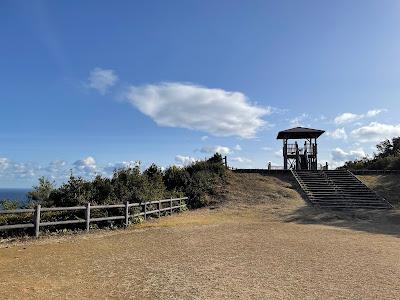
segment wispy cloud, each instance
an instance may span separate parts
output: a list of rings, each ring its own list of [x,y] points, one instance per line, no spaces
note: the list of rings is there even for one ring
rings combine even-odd
[[[182,155],[176,155],[175,160],[177,162],[181,165],[182,165],[186,166],[191,164],[197,161],[196,160],[194,157],[193,157]]]
[[[327,136],[328,136],[334,139],[347,139],[348,137],[348,136],[345,129],[343,128],[338,128],[334,130],[326,132]]]
[[[127,100],[144,114],[150,117],[160,126],[175,127],[185,128],[203,131],[216,136],[238,136],[244,138],[250,138],[255,137],[257,132],[268,123],[262,118],[271,113],[271,108],[267,107],[262,107],[252,104],[246,96],[240,92],[236,92],[226,91],[222,89],[210,88],[188,83],[170,82],[165,83],[153,84],[141,86],[131,86],[126,96]]]
[[[75,170],[78,174],[78,175],[85,176],[92,176],[96,174],[96,172],[100,172],[99,171],[97,167],[96,161],[92,156],[88,156],[88,157],[75,161],[73,165]]]
[[[110,88],[115,85],[118,80],[118,77],[113,70],[109,69],[106,69],[96,68],[91,71],[89,76],[87,85],[91,88],[97,90],[100,94],[104,95],[107,91]]]
[[[228,147],[218,145],[216,146],[206,146],[199,149],[200,152],[210,154],[218,153],[222,155],[226,155],[230,154],[232,150]]]
[[[375,110],[370,110],[365,114],[357,114],[349,112],[346,112],[341,114],[336,117],[335,117],[334,121],[336,124],[340,124],[351,123],[362,119],[376,116],[381,113],[387,110],[385,109],[373,109]]]
[[[238,144],[236,145],[232,148],[236,151],[242,151],[242,149],[241,145]]]
[[[112,163],[108,163],[104,168],[103,166],[103,170],[106,175],[110,175],[116,170],[129,167],[135,167],[140,165],[141,164],[137,161],[121,161],[123,162]]]
[[[302,127],[310,125],[307,122],[309,121],[310,117],[308,114],[304,113],[298,116],[297,116],[290,120],[290,125],[293,127]]]
[[[362,148],[352,150],[348,151],[347,152],[342,149],[338,147],[331,151],[331,156],[333,161],[335,162],[339,162],[343,164],[344,164],[345,161],[353,160],[362,158],[366,156],[366,154]]]
[[[232,161],[234,161],[240,163],[251,163],[252,161],[253,160],[243,157],[233,157],[229,159]]]

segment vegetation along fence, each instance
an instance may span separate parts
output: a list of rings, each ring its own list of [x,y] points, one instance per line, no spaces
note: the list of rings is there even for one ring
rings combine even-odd
[[[47,226],[86,223],[86,231],[89,231],[91,222],[109,221],[116,220],[123,220],[126,228],[129,224],[129,219],[141,216],[145,219],[150,215],[156,215],[160,216],[162,212],[169,212],[172,214],[174,210],[181,210],[186,207],[187,196],[181,198],[175,198],[137,203],[132,203],[126,202],[123,204],[97,205],[92,205],[88,203],[84,206],[62,207],[42,207],[39,203],[35,208],[8,210],[0,210],[0,215],[7,214],[22,214],[31,213],[33,214],[32,223],[14,224],[9,225],[9,224],[0,226],[0,230],[22,229],[27,228],[34,228],[35,236],[38,237],[40,232],[40,228]],[[51,221],[41,222],[41,212],[61,212],[70,211],[85,211],[85,218],[81,219],[67,220]],[[103,217],[91,217],[91,211],[101,209],[109,209],[111,208],[119,208],[124,210],[124,214],[120,215]],[[136,208],[137,212],[132,214],[131,213],[131,208]]]

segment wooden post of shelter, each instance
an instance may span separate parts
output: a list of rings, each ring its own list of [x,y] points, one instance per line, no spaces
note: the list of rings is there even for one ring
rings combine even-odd
[[[318,163],[318,159],[317,157],[318,153],[317,148],[317,138],[325,132],[324,130],[313,129],[309,128],[299,127],[294,128],[278,132],[277,139],[283,139],[283,164],[285,170],[292,169],[299,170],[297,169],[306,170],[317,170]],[[298,139],[305,139],[304,147],[299,149],[299,144],[296,142],[292,144],[287,143],[290,140],[296,140]]]

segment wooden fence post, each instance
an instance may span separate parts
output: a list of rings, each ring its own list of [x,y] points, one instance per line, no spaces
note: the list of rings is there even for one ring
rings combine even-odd
[[[125,204],[125,227],[127,228],[129,225],[129,201],[126,201]]]
[[[158,217],[162,216],[161,215],[161,200],[159,200],[158,203]]]
[[[173,202],[172,204],[173,200],[172,202],[172,196],[170,199],[170,213],[172,216],[173,208],[172,210],[173,204],[172,206]]]
[[[144,220],[146,220],[147,216],[147,206],[145,201],[144,203]]]
[[[37,204],[34,216],[35,216],[35,237],[37,238],[39,237],[40,227],[40,219],[41,209],[41,205],[39,204]]]
[[[89,201],[86,205],[86,232],[89,232],[90,226],[90,205]]]
[[[180,212],[182,212],[182,199],[181,197],[179,201],[180,207]]]

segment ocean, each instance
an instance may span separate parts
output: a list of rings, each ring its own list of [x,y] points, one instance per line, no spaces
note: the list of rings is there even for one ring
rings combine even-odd
[[[26,194],[32,189],[24,188],[0,188],[0,200],[5,199],[17,200],[21,205],[26,204],[28,200]]]

